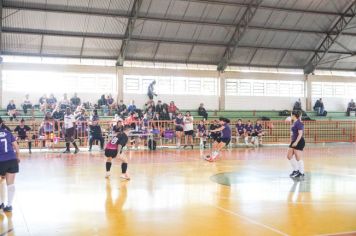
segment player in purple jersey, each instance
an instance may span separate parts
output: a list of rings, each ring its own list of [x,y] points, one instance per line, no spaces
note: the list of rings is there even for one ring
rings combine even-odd
[[[206,147],[207,134],[207,130],[205,124],[204,125],[204,120],[201,120],[199,124],[197,126],[197,134],[200,139],[200,147],[205,149]]]
[[[184,123],[182,113],[179,113],[175,119],[174,121],[176,134],[176,138],[177,148],[180,148],[181,144],[181,138],[183,134],[184,128]]]
[[[231,129],[229,125],[230,121],[229,119],[220,117],[222,118],[219,119],[221,127],[218,128],[214,130],[209,131],[212,132],[221,132],[221,136],[214,141],[213,146],[213,151],[211,156],[209,155],[204,159],[210,162],[214,161],[218,156],[221,150],[230,143],[231,139]]]
[[[304,176],[304,163],[302,159],[301,158],[302,152],[305,146],[305,141],[303,137],[304,131],[304,125],[301,120],[300,117],[300,112],[298,111],[293,111],[291,117],[293,124],[291,128],[291,143],[288,150],[287,157],[291,164],[293,169],[293,171],[290,175],[290,177],[295,178],[305,177]]]
[[[12,212],[12,204],[14,197],[15,191],[15,187],[14,183],[15,179],[15,175],[19,172],[19,161],[20,163],[19,154],[19,147],[14,136],[3,126],[3,122],[1,118],[0,119],[0,179],[0,209],[2,209],[6,212]],[[7,191],[7,206],[4,205],[5,195]]]
[[[246,145],[248,144],[248,140],[250,136],[251,138],[253,131],[253,126],[250,120],[248,120],[248,121],[244,128],[245,134],[245,138],[244,140]]]
[[[263,128],[261,122],[261,120],[257,120],[255,125],[254,126],[254,130],[253,130],[251,143],[253,144],[257,144],[255,145],[259,146],[257,145],[262,144],[262,137],[264,134]]]
[[[236,140],[238,144],[239,142],[239,138],[242,137],[240,138],[245,138],[245,125],[243,124],[241,119],[238,119],[236,126]]]

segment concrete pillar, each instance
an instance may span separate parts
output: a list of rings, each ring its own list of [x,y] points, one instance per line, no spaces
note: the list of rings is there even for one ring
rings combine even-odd
[[[219,85],[219,110],[221,111],[225,110],[225,74],[220,72],[219,73],[219,79],[218,77]]]
[[[124,96],[124,71],[123,66],[117,66],[116,69],[116,73],[117,91],[117,103],[121,100],[123,100]]]
[[[309,75],[305,75],[304,85],[305,89],[306,101],[306,109],[307,111],[311,111],[312,109],[312,86],[311,79]]]

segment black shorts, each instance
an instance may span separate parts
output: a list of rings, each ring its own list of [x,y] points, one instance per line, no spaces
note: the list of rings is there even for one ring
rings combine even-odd
[[[109,149],[105,149],[105,156],[108,157],[116,158],[117,154],[118,154],[118,150]]]
[[[184,131],[184,134],[188,136],[193,136],[194,132],[194,130],[190,130],[188,131]]]
[[[150,100],[153,100],[153,94],[149,93],[147,94]]]
[[[224,142],[226,146],[230,143],[231,139],[232,138],[218,138],[216,141],[219,143],[223,142],[223,144]]]
[[[16,159],[12,159],[14,160],[11,160],[0,162],[0,176],[5,176],[7,172],[8,173],[18,173],[19,171],[19,165],[17,160]]]
[[[75,129],[73,126],[72,128],[66,129],[65,130],[65,141],[68,142],[72,142],[74,141]]]
[[[301,139],[298,143],[296,147],[292,147],[292,145],[294,142],[293,140],[289,146],[291,148],[298,150],[303,151],[303,150],[305,146],[305,142],[304,138],[301,138]]]
[[[179,132],[183,132],[184,130],[183,131],[183,127],[179,126],[176,126],[175,131]]]

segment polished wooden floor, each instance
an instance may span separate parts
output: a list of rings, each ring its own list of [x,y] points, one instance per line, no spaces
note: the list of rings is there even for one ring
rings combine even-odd
[[[304,181],[294,181],[288,177],[290,170],[289,164],[285,159],[286,147],[272,147],[224,150],[221,160],[212,164],[202,160],[203,153],[198,150],[186,150],[131,151],[126,153],[130,161],[129,169],[132,181],[120,181],[120,163],[113,164],[111,180],[104,179],[104,158],[102,153],[96,152],[90,154],[84,151],[75,156],[56,153],[47,154],[43,153],[24,154],[21,163],[21,172],[18,176],[16,197],[12,214],[0,213],[0,236],[11,235],[141,235],[153,236],[160,235],[220,235],[264,235],[356,235],[356,146],[352,144],[307,147],[304,154],[307,174]]]

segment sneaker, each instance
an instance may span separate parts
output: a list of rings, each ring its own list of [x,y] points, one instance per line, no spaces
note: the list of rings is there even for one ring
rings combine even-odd
[[[70,150],[66,150],[62,153],[70,153]]]
[[[218,157],[219,153],[220,152],[216,152],[216,151],[212,153],[212,157],[210,158],[215,159]]]
[[[93,150],[90,148],[87,150],[90,152]]]
[[[298,173],[298,171],[294,171],[288,176],[292,177]]]
[[[301,174],[299,171],[295,171],[294,173],[295,174],[290,176],[291,178],[295,178]]]
[[[110,178],[110,173],[108,171],[105,176],[105,178],[108,178],[106,179]]]
[[[12,206],[7,206],[3,208],[4,212],[12,212]]]
[[[33,153],[31,152],[33,151],[29,150],[29,154]]]
[[[130,180],[130,178],[128,174],[126,173],[127,174],[123,174],[119,177],[126,180]]]
[[[76,154],[80,151],[79,150],[77,147],[74,152],[74,154]]]
[[[298,174],[293,178],[303,178],[305,176],[304,173],[302,173],[298,172]]]
[[[0,210],[3,209],[4,209],[4,204],[3,202],[0,206]]]

